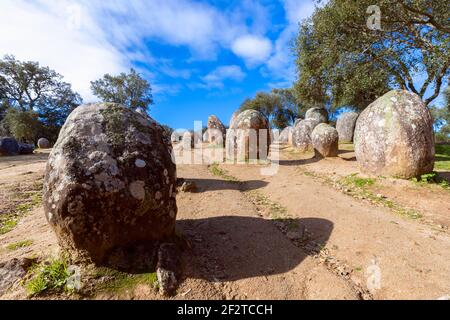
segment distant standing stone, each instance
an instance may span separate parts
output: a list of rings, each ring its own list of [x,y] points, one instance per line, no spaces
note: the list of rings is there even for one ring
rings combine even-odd
[[[38,141],[38,148],[42,149],[46,149],[50,148],[50,143],[48,139],[44,138],[40,138]]]
[[[226,129],[222,122],[219,120],[217,116],[213,115],[209,117],[207,127],[208,128],[206,133],[207,142],[211,143],[215,143],[219,145],[224,145],[224,144],[226,137]]]
[[[329,118],[328,111],[324,108],[315,107],[310,109],[306,112],[305,119],[314,119],[318,121],[320,123],[328,123]]]
[[[0,138],[0,156],[11,156],[18,155],[19,153],[19,145],[17,141],[13,138],[10,137]]]
[[[362,171],[372,174],[390,176],[408,179],[432,172],[434,167],[435,146],[434,144],[433,121],[429,110],[419,96],[411,92],[403,90],[395,90],[389,92],[374,102],[362,112],[357,121],[355,133],[355,149],[357,160]]]
[[[311,136],[312,142],[315,152],[316,157],[322,158],[333,157],[338,157],[338,131],[334,128],[328,124],[322,123],[317,126],[313,131]]]
[[[357,119],[358,119],[359,114],[355,112],[348,112],[344,113],[338,118],[336,126],[339,136],[339,141],[342,142],[352,143],[353,141],[355,128]]]
[[[34,154],[35,146],[31,144],[21,143],[19,143],[19,154],[24,155]]]
[[[280,143],[292,145],[293,141],[293,132],[294,128],[292,127],[285,127],[287,128],[283,129],[281,133],[280,132],[279,141]]]
[[[236,151],[233,149],[242,150],[238,156],[246,159],[237,159],[240,161],[255,160],[259,159],[262,160],[266,160],[268,155],[271,142],[269,123],[268,119],[261,113],[255,110],[246,110],[238,115],[233,122],[233,126],[234,132],[232,131],[227,134],[226,148],[228,157]]]
[[[293,135],[293,141],[294,147],[298,148],[302,153],[309,150],[313,150],[313,147],[311,137],[312,132],[319,123],[319,121],[315,119],[307,119],[299,122],[299,124],[294,128]]]

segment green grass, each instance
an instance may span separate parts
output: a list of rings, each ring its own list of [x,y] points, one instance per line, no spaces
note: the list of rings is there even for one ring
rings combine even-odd
[[[17,225],[21,217],[25,215],[29,212],[35,207],[40,206],[42,202],[42,196],[41,191],[33,191],[29,192],[18,193],[17,198],[24,202],[20,204],[14,208],[12,213],[0,215],[0,235],[6,234],[14,229]],[[42,185],[36,182],[33,188],[41,189]]]
[[[270,215],[273,220],[282,220],[286,219],[286,215],[288,211],[287,208],[278,203],[271,200],[267,197],[261,193],[255,190],[250,190],[252,191],[246,191],[245,194],[257,205],[259,205],[265,207],[269,210]]]
[[[227,181],[232,182],[238,182],[240,181],[236,178],[230,175],[229,174],[227,171],[221,168],[220,167],[218,163],[211,164],[213,165],[208,166],[208,170],[215,176],[220,177]]]
[[[26,283],[26,287],[27,291],[30,296],[34,296],[39,295],[49,290],[55,290],[59,291],[64,289],[66,285],[67,281],[70,276],[67,263],[63,260],[59,259],[53,259],[53,260],[40,264],[34,266],[30,271],[31,275],[31,280]]]
[[[26,240],[18,242],[9,244],[7,247],[8,250],[12,251],[19,250],[17,249],[28,247],[32,245],[33,243],[33,241],[31,240]]]
[[[344,178],[342,181],[345,185],[357,187],[362,188],[370,186],[373,186],[376,182],[376,180],[371,178],[364,178],[360,177],[356,174],[352,174]]]
[[[423,186],[433,184],[437,185],[445,189],[450,189],[450,182],[440,177],[438,173],[436,172],[432,172],[434,173],[426,174],[423,175],[419,178],[413,178],[412,181],[418,184]]]
[[[371,203],[389,208],[395,213],[397,214],[413,220],[421,219],[423,216],[419,211],[401,206],[393,201],[377,195],[373,193],[369,188],[376,185],[377,180],[370,178],[364,178],[360,177],[356,174],[352,174],[339,180],[338,183],[344,189],[350,188],[346,193],[358,198],[364,198],[370,201]]]
[[[159,286],[156,272],[151,273],[135,274],[130,274],[122,272],[107,268],[101,267],[102,268],[97,268],[95,272],[92,277],[95,279],[98,279],[104,277],[108,278],[109,280],[101,284],[98,288],[98,290],[103,291],[116,293],[120,293],[133,288],[140,284],[148,285],[158,290]]]
[[[7,233],[11,231],[17,226],[18,222],[18,218],[14,215],[4,215],[0,216],[0,235],[6,234]]]
[[[449,170],[450,172],[450,145],[436,145],[436,156],[435,169],[438,170]]]

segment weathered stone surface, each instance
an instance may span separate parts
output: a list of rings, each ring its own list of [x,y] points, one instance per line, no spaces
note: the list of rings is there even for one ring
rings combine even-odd
[[[328,123],[329,118],[328,111],[324,108],[315,107],[310,109],[306,112],[305,119],[314,119],[318,121],[320,123]]]
[[[34,153],[34,149],[35,149],[34,145],[30,144],[23,143],[19,143],[19,154],[23,155],[27,155],[32,154]]]
[[[404,90],[394,90],[379,98],[363,111],[357,121],[355,133],[355,150],[357,159],[362,171],[371,174],[399,177],[407,179],[433,171],[435,150],[434,144],[433,121],[428,108],[418,95]]]
[[[293,128],[297,127],[300,122],[304,120],[305,119],[299,118],[297,119],[296,119],[294,123]]]
[[[169,243],[165,243],[160,246],[158,253],[158,257],[157,272],[158,283],[160,287],[160,294],[165,296],[169,296],[173,294],[177,288],[178,280],[179,269],[180,265],[178,248],[175,244]]]
[[[320,123],[313,131],[311,137],[312,142],[315,152],[316,157],[322,158],[331,157],[338,157],[339,142],[339,138],[337,130],[331,126],[324,123]]]
[[[292,145],[293,143],[293,134],[294,128],[292,127],[285,127],[287,128],[283,129],[281,133],[280,132],[279,141],[280,143]]]
[[[208,129],[206,133],[207,135],[207,139],[206,141],[210,143],[214,143],[219,145],[223,145],[226,138],[226,129],[222,122],[214,115],[213,115],[209,117],[207,127]]]
[[[238,116],[239,116],[240,112],[239,110],[238,110],[234,112],[230,120],[229,128],[231,129],[236,128],[236,126],[235,121]]]
[[[339,141],[342,142],[346,142],[350,143],[353,142],[355,128],[357,119],[358,119],[359,115],[358,113],[354,112],[348,112],[344,113],[338,118],[336,126],[339,136]]]
[[[19,145],[17,141],[13,138],[7,137],[0,139],[0,156],[13,156],[19,154]]]
[[[240,157],[239,161],[254,160],[260,159],[264,160],[267,159],[268,154],[271,141],[269,123],[268,119],[261,113],[255,110],[246,110],[238,115],[234,120],[232,126],[232,130],[228,130],[226,143],[227,157],[230,161],[230,156],[236,153]]]
[[[0,263],[0,295],[4,294],[5,292],[26,275],[28,270],[36,261],[35,259],[22,258],[24,259],[13,259],[9,261],[4,263]]]
[[[92,104],[79,107],[69,116],[49,157],[45,176],[43,201],[46,217],[56,233],[62,248],[70,254],[72,261],[83,260],[104,263],[110,252],[116,252],[118,248],[132,247],[139,244],[151,244],[173,236],[177,211],[176,200],[176,167],[172,160],[172,149],[169,135],[156,121],[117,104]]]
[[[37,146],[38,144],[38,148],[42,149],[46,149],[50,148],[50,143],[48,139],[44,138],[40,138],[38,141]]]
[[[309,150],[313,150],[312,140],[311,139],[311,135],[316,126],[321,122],[315,119],[307,119],[299,122],[297,126],[293,129],[293,145],[301,151],[304,152]]]
[[[192,132],[186,131],[183,135],[182,142],[184,151],[185,150],[190,150],[194,148],[195,147],[194,136]]]

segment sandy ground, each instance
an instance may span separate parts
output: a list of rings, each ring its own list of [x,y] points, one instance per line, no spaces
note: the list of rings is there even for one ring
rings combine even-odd
[[[424,216],[423,220],[413,220],[396,214],[391,210],[345,194],[321,179],[305,172],[311,172],[334,179],[359,172],[352,152],[342,151],[340,158],[317,161],[310,156],[292,153],[282,147],[280,166],[276,175],[266,176],[261,174],[262,165],[219,165],[242,183],[231,182],[220,176],[213,175],[206,165],[178,165],[178,177],[195,182],[198,187],[197,193],[180,193],[177,199],[179,210],[177,228],[191,247],[182,253],[183,276],[175,299],[435,299],[450,294],[450,236],[448,230],[450,219],[450,191],[434,186],[422,187],[408,181],[385,179],[374,187],[374,192],[378,192],[399,204],[419,210]],[[45,220],[42,208],[37,207],[23,218],[16,228],[0,237],[0,263],[19,257],[56,255],[58,251],[56,240]],[[0,184],[4,201],[9,199],[4,187],[41,179],[45,169],[45,154],[23,158],[9,159],[0,161]],[[121,294],[98,295],[97,299],[159,299],[158,293],[145,286],[140,286]],[[24,240],[34,240],[31,246],[13,251],[7,249],[8,244]],[[302,231],[303,237],[301,241],[291,236],[283,219]],[[273,204],[285,209],[275,221],[269,207]],[[2,298],[25,298],[19,287],[16,292],[10,292]],[[263,197],[266,201],[255,201],[255,195]]]

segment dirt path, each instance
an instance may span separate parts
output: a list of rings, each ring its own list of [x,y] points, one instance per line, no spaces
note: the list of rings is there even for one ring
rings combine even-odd
[[[327,255],[334,258],[342,264],[352,269],[351,281],[365,285],[369,276],[365,271],[373,272],[380,271],[381,279],[380,288],[372,291],[374,299],[434,299],[450,294],[450,239],[449,234],[430,226],[395,215],[388,209],[377,207],[344,194],[314,178],[304,174],[300,167],[292,164],[288,161],[283,162],[277,175],[269,177],[260,176],[260,168],[252,166],[222,166],[241,181],[258,180],[267,184],[259,189],[264,195],[286,207],[289,215],[298,219],[307,218],[323,219],[332,223],[333,228],[326,245]],[[331,163],[343,167],[347,166],[346,161],[341,159],[321,160],[320,166],[325,167]],[[309,169],[318,168],[320,163],[308,162]],[[442,204],[442,208],[448,208],[450,201],[448,196]],[[306,225],[313,234],[318,232],[314,225]]]
[[[390,209],[374,205],[345,194],[315,176],[304,173],[313,172],[326,176],[345,176],[358,171],[350,153],[342,153],[347,160],[338,159],[317,161],[283,151],[279,172],[273,176],[261,176],[260,166],[223,165],[217,167],[223,171],[216,172],[203,165],[192,166],[178,165],[178,177],[197,183],[198,191],[194,193],[180,193],[177,199],[179,210],[177,232],[185,238],[190,247],[182,255],[184,274],[176,299],[434,299],[450,294],[450,239],[448,230],[397,215]],[[0,263],[18,257],[54,255],[58,250],[55,237],[46,223],[41,206],[26,215],[12,231],[0,236]],[[25,179],[36,179],[44,173],[45,157],[5,164],[0,162],[0,184],[18,183]],[[432,194],[434,201],[443,205],[438,217],[434,204],[424,214],[432,220],[449,221],[450,196],[437,188],[434,192],[399,184],[395,190],[405,193],[396,199],[414,199],[419,202]],[[159,299],[158,294],[146,287],[139,286],[122,294],[98,295],[102,299]],[[7,248],[9,244],[32,239],[32,245],[12,251]],[[24,298],[23,289],[5,296]],[[242,182],[230,182],[224,170]]]

